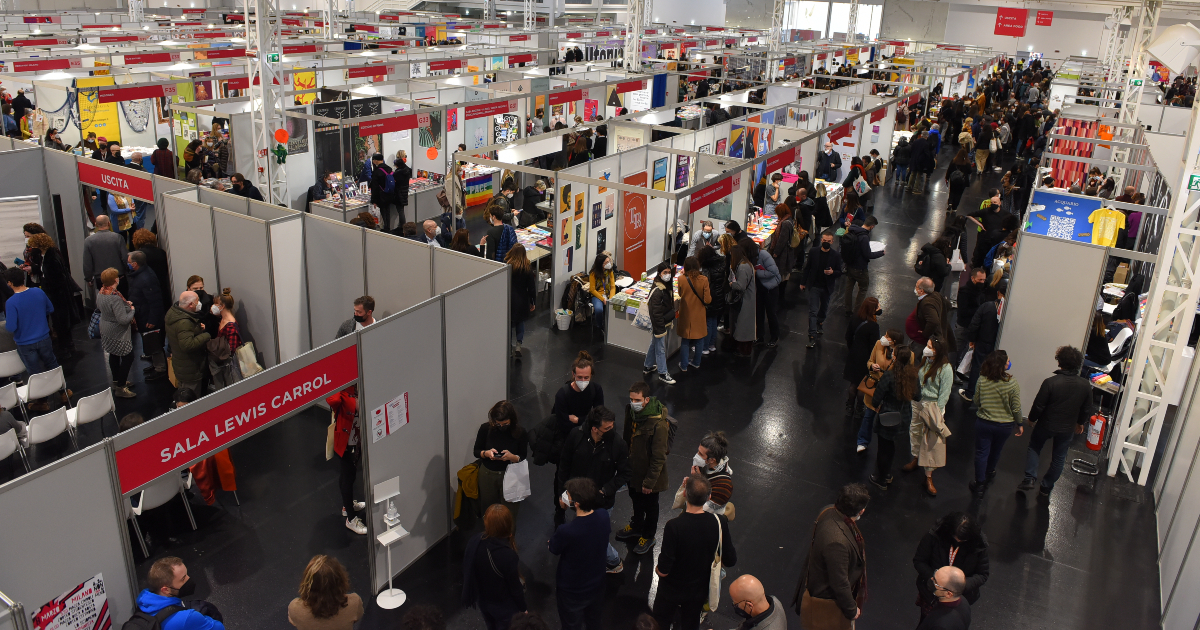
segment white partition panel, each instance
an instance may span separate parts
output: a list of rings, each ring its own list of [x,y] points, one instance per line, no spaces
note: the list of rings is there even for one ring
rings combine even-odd
[[[1005,306],[997,347],[1006,351],[1014,367],[1013,371],[1022,391],[1022,414],[1027,415],[1042,381],[1052,375],[1057,368],[1053,353],[1058,346],[1070,345],[1083,350],[1087,330],[1095,311],[1096,295],[1105,266],[1106,253],[1103,247],[1026,233],[1020,236],[1014,271]],[[1046,317],[1046,304],[1054,304],[1054,317]]]
[[[267,221],[298,215],[298,211],[293,210],[281,206],[269,204],[262,202],[251,200],[249,202],[249,216]]]
[[[274,288],[276,327],[281,363],[290,360],[312,348],[309,336],[309,318],[306,292],[303,255],[304,246],[303,221],[301,215],[297,215],[268,223]]]
[[[375,317],[381,319],[403,311],[433,297],[432,266],[431,250],[428,246],[414,241],[367,229],[366,234],[366,290],[376,301]]]
[[[5,174],[0,179],[0,197],[8,197],[37,195],[40,199],[41,224],[54,236],[55,226],[53,207],[50,202],[49,189],[47,183],[47,173],[44,166],[43,153],[47,152],[37,148],[30,148],[0,154],[0,173]],[[21,232],[21,225],[27,221],[23,220],[15,225],[0,225],[6,231],[14,230],[18,236]],[[72,167],[68,178],[69,182],[78,185],[78,177]],[[78,254],[82,255],[81,247]],[[11,264],[11,260],[4,263]]]
[[[363,237],[361,228],[304,213],[304,227],[306,286],[312,343],[314,348],[334,339],[339,325],[353,315],[353,301],[365,294]]]
[[[0,487],[0,583],[6,595],[24,604],[27,613],[33,615],[43,606],[98,575],[102,576],[111,619],[122,622],[132,614],[136,591],[131,572],[127,536],[121,524],[125,514],[119,509],[104,444],[99,444],[68,456]],[[53,518],[54,514],[85,516],[81,518]],[[30,521],[30,515],[39,515],[35,522]]]
[[[201,186],[198,187],[199,201],[214,207],[244,215],[249,215],[248,204],[248,198],[221,191]]]
[[[447,383],[470,383],[470,395],[448,395],[447,422],[449,440],[448,481],[452,487],[456,486],[456,473],[463,466],[477,458],[471,449],[479,425],[487,419],[486,413],[494,403],[507,398],[509,319],[508,306],[510,273],[506,270],[501,270],[445,295],[445,330]],[[504,305],[505,311],[488,317],[479,317],[481,305]],[[525,418],[525,427],[531,426],[537,419]]]
[[[275,306],[273,286],[271,253],[266,222],[215,208],[213,218],[220,289],[230,288],[237,304],[235,312],[244,341],[252,341],[260,356],[260,362],[265,369],[280,363],[275,328]]]
[[[373,493],[375,485],[399,476],[401,493],[395,500],[403,526],[410,535],[392,546],[392,569],[397,575],[450,532],[451,486],[446,474],[445,394],[444,389],[442,311],[442,301],[436,298],[361,331],[359,340],[361,373],[360,401],[364,418],[371,418],[377,409],[398,397],[407,398],[406,414],[394,431],[376,439],[371,421],[366,423],[363,442],[365,446],[364,487],[367,494],[372,534],[377,535],[386,529],[383,519],[387,503],[375,505]],[[387,549],[372,540],[373,558],[373,593],[387,584]],[[470,451],[470,445],[463,445],[461,450]]]
[[[199,275],[212,281],[218,280],[212,219],[212,211],[210,206],[178,198],[173,194],[164,195],[163,214],[168,237],[173,234],[176,238],[167,238],[168,261],[172,288],[181,293],[185,287],[187,278],[193,275]],[[177,294],[172,297],[172,301],[178,298]]]
[[[488,261],[480,257],[473,256],[441,248],[433,248],[433,274],[434,282],[433,286],[434,294],[441,294],[474,280],[498,268],[503,268],[506,264],[495,261]]]
[[[82,288],[86,283],[83,276],[83,242],[87,235],[86,230],[88,216],[83,205],[77,173],[76,158],[73,154],[57,151],[44,151],[44,164],[47,175],[46,179],[51,199],[58,196],[61,206],[65,234],[58,235],[58,243],[69,259],[71,275]],[[48,225],[42,224],[53,232],[55,223]]]

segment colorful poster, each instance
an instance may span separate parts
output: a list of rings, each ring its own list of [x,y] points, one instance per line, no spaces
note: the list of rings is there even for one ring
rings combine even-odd
[[[599,228],[601,224],[601,215],[603,203],[601,202],[597,202],[593,204],[592,211],[592,228]]]
[[[293,89],[299,91],[316,89],[316,75],[315,71],[309,71],[305,72],[293,72]],[[294,105],[304,105],[312,103],[316,100],[317,93],[309,93],[307,94],[294,94]],[[304,69],[302,66],[298,66],[293,68],[299,70]]]
[[[309,120],[295,117],[286,117],[286,127],[289,133],[288,144],[288,155],[302,154],[309,152]],[[302,108],[289,109],[288,112],[301,113],[306,113],[307,108],[301,107]]]
[[[494,115],[494,143],[498,144],[512,142],[519,138],[520,119],[518,115],[510,114]]]
[[[574,249],[580,249],[583,243],[582,239],[584,223],[580,222],[575,224],[575,240]]]
[[[607,228],[598,230],[596,237],[596,253],[606,251],[607,240],[606,238]]]
[[[1089,220],[1093,212],[1101,208],[1102,200],[1098,198],[1054,193],[1040,190],[1034,192],[1027,217],[1026,232],[1085,243],[1092,243],[1092,225]]]
[[[717,140],[715,155],[724,156],[727,144],[727,140],[724,138],[722,138]]]
[[[476,177],[467,179],[464,183],[464,187],[468,207],[486,204],[493,196],[493,174],[487,174]]]
[[[595,121],[598,111],[598,100],[588,99],[584,99],[584,115],[585,121],[590,122]]]
[[[691,160],[690,156],[680,155],[677,158],[675,185],[675,191],[689,186],[690,165]]]
[[[83,583],[67,591],[58,597],[43,605],[33,614],[33,630],[110,630],[112,626],[104,581],[102,574],[98,574]]]
[[[615,211],[615,193],[610,193],[605,197],[604,204],[604,216],[605,220],[613,218]]]
[[[560,212],[563,213],[569,212],[571,208],[571,184],[568,183],[563,185],[560,190],[559,201],[560,199]]]
[[[582,222],[584,219],[584,209],[585,197],[584,193],[580,192],[574,196],[574,222]]]
[[[603,180],[611,181],[611,170],[604,170],[598,178]],[[598,194],[603,194],[607,192],[608,188],[601,185],[598,189]]]
[[[110,76],[103,77],[86,77],[75,79],[75,85],[77,92],[80,120],[80,137],[86,137],[89,132],[93,132],[109,141],[120,141],[120,131],[118,119],[119,104],[115,102],[101,104],[98,99],[99,87],[116,85],[114,79]],[[189,94],[188,102],[193,100]]]
[[[420,112],[418,114],[419,146],[426,148],[433,148],[439,150],[442,148],[443,133],[441,133],[442,111],[437,109],[436,111]]]
[[[569,245],[570,241],[570,237],[571,217],[568,215],[563,217],[561,223],[561,234],[560,245]],[[568,269],[570,264],[568,261]]]
[[[212,100],[215,98],[211,82],[206,82],[201,81],[197,82],[193,82],[194,101],[202,101]],[[213,74],[209,71],[189,72],[189,78],[195,78],[211,76]]]
[[[668,158],[664,157],[654,161],[653,166],[653,171],[652,188],[655,190],[666,191],[667,168]]]
[[[458,108],[450,108],[446,110],[446,131],[450,132],[458,130]]]
[[[646,246],[647,195],[623,190],[622,197],[624,222],[621,247],[623,252],[622,267],[636,279],[646,270]],[[646,170],[624,178],[622,183],[631,186],[646,187],[648,176]]]
[[[373,410],[372,415],[372,431],[373,443],[394,432],[409,423],[409,393],[405,392]]]
[[[745,128],[731,125],[728,147],[728,157],[735,158],[742,158],[744,153]],[[719,152],[720,154],[720,144],[718,144]]]

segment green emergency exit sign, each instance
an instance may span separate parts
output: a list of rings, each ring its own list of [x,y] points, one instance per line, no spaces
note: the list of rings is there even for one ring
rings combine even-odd
[[[1131,83],[1132,86],[1142,86],[1143,84],[1143,80],[1141,79],[1133,79]]]
[[[281,58],[280,53],[267,53],[267,61],[271,63],[276,63],[280,62]]]
[[[1190,175],[1188,187],[1189,191],[1200,191],[1200,175],[1194,174]]]

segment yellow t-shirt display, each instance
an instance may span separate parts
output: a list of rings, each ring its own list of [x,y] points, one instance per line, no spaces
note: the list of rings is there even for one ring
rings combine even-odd
[[[1101,208],[1096,210],[1089,216],[1088,221],[1093,224],[1091,243],[1106,246],[1115,246],[1118,230],[1126,226],[1126,217],[1122,212],[1109,208]]]

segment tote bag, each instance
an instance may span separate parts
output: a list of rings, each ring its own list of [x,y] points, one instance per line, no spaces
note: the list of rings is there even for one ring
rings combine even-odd
[[[264,370],[258,363],[256,352],[253,342],[246,342],[237,348],[236,355],[243,378],[247,378]]]
[[[510,463],[505,470],[502,484],[504,501],[512,503],[519,502],[531,495],[529,476],[528,459],[515,463]]]
[[[853,190],[860,196],[864,196],[870,192],[871,188],[863,177],[859,176],[853,183]]]
[[[708,602],[710,611],[715,611],[719,603],[721,589],[722,567],[722,557],[723,529],[718,515],[714,514],[714,518],[718,520],[718,544],[710,570]]]

